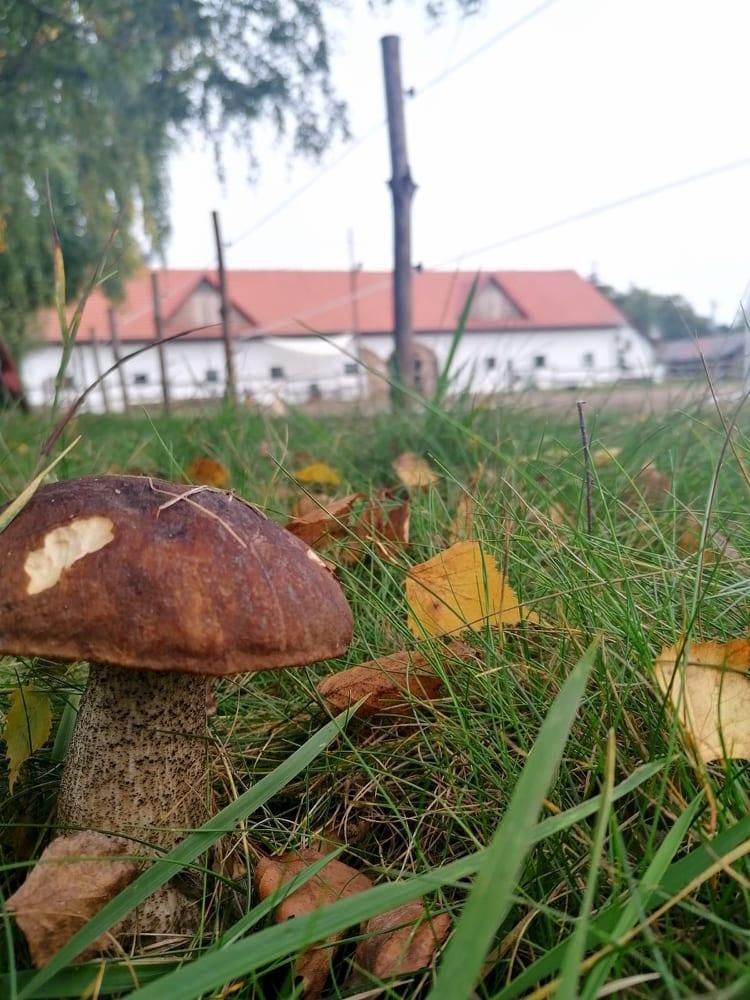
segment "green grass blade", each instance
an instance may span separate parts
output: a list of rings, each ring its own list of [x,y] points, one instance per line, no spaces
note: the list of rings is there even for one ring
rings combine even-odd
[[[112,900],[69,941],[44,968],[39,971],[19,994],[20,1000],[30,996],[56,973],[70,962],[85,948],[176,874],[179,869],[191,863],[209,848],[225,833],[273,796],[306,767],[341,733],[343,725],[348,721],[352,710],[339,716],[314,735],[278,767],[197,830],[190,834],[173,849],[158,860]]]
[[[209,980],[208,990],[223,985],[230,977],[222,978],[228,956],[234,963],[236,954],[230,949],[236,946],[232,943],[218,952],[214,950],[171,974],[167,985],[169,989],[178,988],[183,980],[189,987],[196,974]],[[99,972],[99,963],[73,970],[69,969],[57,975],[30,995],[36,998],[79,996]],[[443,884],[449,884],[474,873],[479,869],[486,852],[482,850],[449,866],[427,874],[409,895],[407,901],[429,892]],[[584,803],[543,821],[534,829],[533,843],[560,833],[596,812],[601,802],[601,794]],[[656,762],[643,766],[619,784],[614,791],[614,800],[620,799],[648,780],[664,766],[664,762]],[[334,921],[332,933],[345,929],[353,923],[370,917],[381,911],[379,897],[374,898],[374,910],[368,901],[372,898],[367,892],[344,902],[360,905],[363,901],[368,904],[363,916],[349,917],[346,910]],[[245,924],[248,914],[227,930],[222,940],[232,940],[238,930],[243,934],[248,928]],[[117,992],[123,988],[121,979],[112,978],[113,987],[109,989],[107,976],[98,993]],[[239,975],[252,970],[246,963],[252,959],[252,947],[249,958],[242,958],[243,952],[238,953],[237,965],[241,970]],[[132,971],[150,970],[151,965],[134,963],[126,970],[132,984]],[[34,973],[19,973],[19,985],[30,986]],[[0,996],[6,982],[3,976],[0,980]],[[395,883],[400,893],[402,885],[411,885],[412,879],[410,883]],[[267,961],[286,955],[283,950]],[[212,962],[218,956],[222,957],[220,963]],[[203,964],[210,960],[207,973]],[[258,936],[254,935],[250,940],[257,943]],[[375,887],[379,890],[389,888],[384,885]],[[261,967],[265,962],[260,962],[252,968]],[[119,965],[112,965],[109,969],[118,969]],[[87,973],[88,979],[81,978]]]
[[[462,308],[456,328],[453,335],[445,363],[439,375],[432,403],[434,407],[440,407],[442,403],[450,383],[451,369],[459,346],[463,338],[469,316],[476,292],[479,277],[478,273],[474,278],[465,302]]]
[[[452,1000],[470,995],[480,975],[486,954],[499,927],[508,911],[524,861],[533,842],[533,834],[538,815],[559,763],[594,661],[598,644],[593,642],[566,680],[547,714],[513,793],[507,810],[493,838],[437,974],[436,982],[430,994],[433,1000]]]
[[[683,841],[704,799],[701,793],[679,817],[656,851],[637,888],[637,898],[631,897],[625,904],[610,937],[615,940],[619,938],[634,926],[645,912],[675,855]],[[581,995],[582,1000],[594,1000],[616,961],[617,955],[612,954],[603,957],[586,979]]]
[[[663,899],[673,896],[712,865],[718,857],[725,855],[750,837],[750,817],[746,817],[705,845],[700,846],[683,858],[671,864],[659,886],[654,889],[644,907],[645,912],[655,909]],[[568,942],[566,938],[521,973],[499,993],[495,996],[494,1000],[511,1000],[527,992],[542,979],[546,979],[558,971],[563,960]],[[611,938],[626,907],[627,902],[617,902],[600,913],[590,922],[588,946],[596,944],[602,940]]]
[[[576,1000],[578,994],[580,967],[585,951],[588,929],[610,812],[612,806],[615,757],[614,731],[610,729],[605,784],[593,837],[591,853],[591,863],[578,919],[573,933],[570,937],[563,964],[561,981],[556,994],[556,1000]]]

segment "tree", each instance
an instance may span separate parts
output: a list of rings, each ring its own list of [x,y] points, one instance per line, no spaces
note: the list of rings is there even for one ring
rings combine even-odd
[[[727,327],[718,325],[712,320],[697,313],[686,299],[680,295],[661,295],[632,285],[626,292],[617,290],[605,284],[597,283],[598,288],[628,319],[632,326],[647,336],[658,336],[665,340],[672,340],[695,336],[708,336],[727,331]]]
[[[268,121],[290,137],[295,150],[319,155],[335,135],[346,134],[345,108],[331,87],[325,9],[338,0],[6,0],[0,15],[0,330],[16,341],[30,312],[49,302],[52,290],[48,190],[62,241],[68,292],[73,295],[97,260],[116,222],[120,230],[114,247],[119,279],[127,275],[140,257],[135,231],[141,226],[154,248],[159,248],[167,231],[167,159],[180,137],[196,127],[214,141],[234,136],[251,154],[257,125]],[[465,12],[475,8],[477,0],[449,0]],[[439,13],[444,2],[432,2],[426,9]]]

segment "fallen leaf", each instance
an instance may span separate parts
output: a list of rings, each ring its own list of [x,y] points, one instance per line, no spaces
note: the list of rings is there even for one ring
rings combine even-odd
[[[50,734],[52,722],[52,715],[49,694],[29,687],[20,687],[10,693],[10,707],[7,714],[3,736],[6,742],[6,752],[9,763],[9,789],[12,790],[22,765],[34,752],[45,744]]]
[[[409,489],[426,489],[439,481],[439,477],[425,459],[412,452],[405,452],[393,461],[392,466],[399,480]]]
[[[187,479],[193,484],[210,486],[221,489],[226,488],[230,481],[230,474],[227,468],[218,460],[207,457],[198,457],[188,464],[185,471]]]
[[[458,500],[456,511],[449,528],[448,539],[451,543],[470,538],[473,533],[473,525],[475,506],[474,498],[469,494],[465,493],[461,493]]]
[[[638,493],[646,500],[650,502],[664,502],[670,495],[672,488],[672,482],[671,477],[657,469],[653,464],[649,464],[640,470],[634,479],[634,486]]]
[[[621,447],[615,447],[611,448],[601,448],[596,450],[591,453],[591,457],[593,464],[597,467],[602,467],[612,463],[619,455],[621,451]]]
[[[701,643],[691,642],[687,649],[687,663],[683,657],[678,658],[679,646],[665,647],[657,658],[654,669],[658,683],[664,693],[668,692],[683,729],[699,758],[706,762],[732,758],[750,759],[750,678],[746,675],[750,666],[750,642],[744,638],[724,643],[713,641]]]
[[[292,506],[291,515],[292,518],[300,518],[326,507],[332,501],[332,497],[324,493],[306,494],[299,497]]]
[[[355,502],[364,495],[360,493],[354,493],[337,500],[330,501],[326,506],[318,507],[306,514],[291,519],[286,526],[287,530],[312,547],[318,549],[323,548],[328,541],[347,534],[348,516]]]
[[[707,536],[703,554],[703,558],[706,563],[714,563],[723,556],[730,560],[739,561],[743,559],[741,553],[734,547],[726,536],[718,531],[710,529]],[[696,554],[700,549],[700,544],[702,533],[702,525],[698,518],[691,514],[687,514],[682,522],[683,529],[676,542],[676,548],[684,554]]]
[[[302,482],[311,483],[335,487],[340,485],[341,479],[338,473],[326,463],[322,462],[313,462],[294,473],[296,479]]]
[[[392,714],[403,714],[409,711],[409,703],[404,699],[407,691],[414,697],[429,701],[437,697],[442,686],[441,680],[426,657],[418,651],[399,651],[333,674],[319,682],[316,689],[334,715],[341,712],[364,697],[368,698],[357,710],[356,715],[365,718],[385,712]],[[464,660],[472,659],[475,654],[471,648],[460,642],[453,642],[448,645],[447,649],[453,657]]]
[[[503,624],[516,624],[522,620],[538,621],[538,617],[522,608],[515,594],[499,570],[493,557],[483,552],[478,542],[469,540],[456,543],[427,561],[412,568],[406,577],[406,599],[409,610],[408,627],[416,637],[445,635],[470,629],[478,631],[488,625],[499,627]]]
[[[37,967],[45,965],[69,940],[80,929],[137,876],[140,866],[135,862],[116,858],[128,851],[128,842],[89,831],[84,831],[68,836],[58,837],[49,844],[21,887],[6,902],[7,911],[13,913],[27,940],[32,960]],[[83,951],[75,961],[80,962],[109,949],[113,941],[117,939],[117,924]]]
[[[278,923],[304,915],[338,900],[366,890],[373,885],[369,878],[335,858],[324,866],[322,870],[285,898],[274,911],[274,919]],[[263,858],[258,862],[255,873],[256,887],[261,900],[267,899],[324,855],[316,849],[303,849],[273,858]],[[304,996],[311,1000],[321,995],[327,978],[331,959],[335,953],[336,943],[343,935],[343,931],[327,940],[325,945],[309,949],[298,958],[294,973],[302,979]]]
[[[401,551],[408,546],[410,522],[410,502],[408,498],[399,499],[392,490],[383,489],[371,499],[364,509],[355,527],[355,534],[377,552],[379,556],[387,561],[395,561]]]
[[[419,971],[431,964],[438,949],[449,933],[451,922],[449,915],[445,912],[429,919],[422,902],[414,901],[372,918],[362,926],[362,932],[367,936],[358,943],[354,958],[356,965],[379,979],[386,979]]]

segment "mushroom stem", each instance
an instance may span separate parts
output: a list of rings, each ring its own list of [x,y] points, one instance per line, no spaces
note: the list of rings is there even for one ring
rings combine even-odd
[[[196,675],[127,669],[91,664],[88,683],[81,701],[61,782],[56,826],[99,831],[127,838],[130,853],[151,855],[172,848],[190,831],[206,820],[206,677]],[[197,925],[199,907],[172,881],[144,902],[121,930],[124,935],[149,936],[191,933]]]

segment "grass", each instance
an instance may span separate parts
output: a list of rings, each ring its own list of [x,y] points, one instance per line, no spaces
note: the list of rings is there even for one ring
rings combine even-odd
[[[685,753],[650,672],[654,655],[690,629],[696,639],[747,635],[750,585],[748,487],[736,459],[748,460],[747,422],[740,416],[731,452],[721,423],[711,405],[643,418],[591,406],[587,415],[593,450],[621,448],[614,459],[595,468],[593,534],[588,535],[575,401],[567,409],[537,414],[521,400],[495,410],[458,406],[409,414],[313,418],[296,410],[284,421],[219,411],[175,416],[77,417],[58,446],[82,438],[53,471],[59,478],[106,471],[138,471],[180,480],[189,461],[200,455],[217,457],[230,469],[233,489],[282,521],[301,492],[291,473],[314,459],[330,463],[342,476],[340,494],[395,484],[390,462],[405,449],[427,455],[441,474],[440,486],[412,497],[411,546],[398,566],[370,558],[339,573],[355,615],[355,638],[345,658],[303,669],[242,676],[218,687],[218,713],[211,721],[212,796],[217,814],[266,779],[274,792],[242,821],[254,841],[270,854],[320,839],[377,883],[375,892],[338,903],[318,919],[350,929],[329,981],[330,996],[347,997],[347,963],[362,915],[403,893],[428,891],[427,905],[451,912],[457,925],[442,966],[400,979],[383,996],[446,996],[442,969],[455,969],[459,944],[485,934],[490,949],[475,980],[478,998],[524,996],[562,974],[564,995],[593,997],[607,987],[634,997],[743,996],[750,949],[750,869],[742,847],[750,837],[748,763],[738,760],[697,772]],[[350,721],[344,734],[294,776],[273,773],[330,721],[313,693],[316,678],[414,643],[405,627],[404,569],[446,546],[458,500],[465,492],[475,501],[474,532],[504,568],[515,591],[547,624],[471,635],[482,665],[441,663],[437,642],[430,653],[446,680],[444,697],[405,716]],[[102,991],[124,996],[139,983],[146,995],[297,997],[290,960],[322,925],[274,927],[254,896],[241,836],[224,837],[208,862],[221,876],[205,878],[204,934],[173,991],[162,992],[180,954],[127,963],[112,961],[102,980],[98,964],[69,969],[56,980],[58,995],[80,995],[96,979]],[[0,773],[0,894],[10,895],[45,844],[61,769],[51,741],[23,767],[12,795]],[[558,762],[552,784],[543,781],[542,827],[535,827],[534,795],[525,811],[511,804],[515,788],[527,788],[552,737],[535,744],[553,704],[593,638],[600,645],[566,743],[565,728],[554,728]],[[48,428],[43,417],[4,416],[0,432],[0,502],[13,499],[37,472],[37,453]],[[32,674],[51,686],[57,719],[81,687],[86,669],[7,660],[0,667],[0,708],[21,676]],[[737,551],[700,567],[698,556],[679,547],[688,512],[702,520],[710,503],[712,525]],[[504,905],[480,902],[493,864],[516,833],[522,846]],[[7,988],[29,990],[28,959],[22,937],[8,920],[0,950]],[[637,473],[652,460],[673,482],[667,492]],[[621,789],[638,767],[653,763],[652,769]],[[562,525],[549,514],[554,504],[568,512]],[[733,850],[737,856],[729,867],[710,867]],[[580,959],[604,951],[590,969]]]

